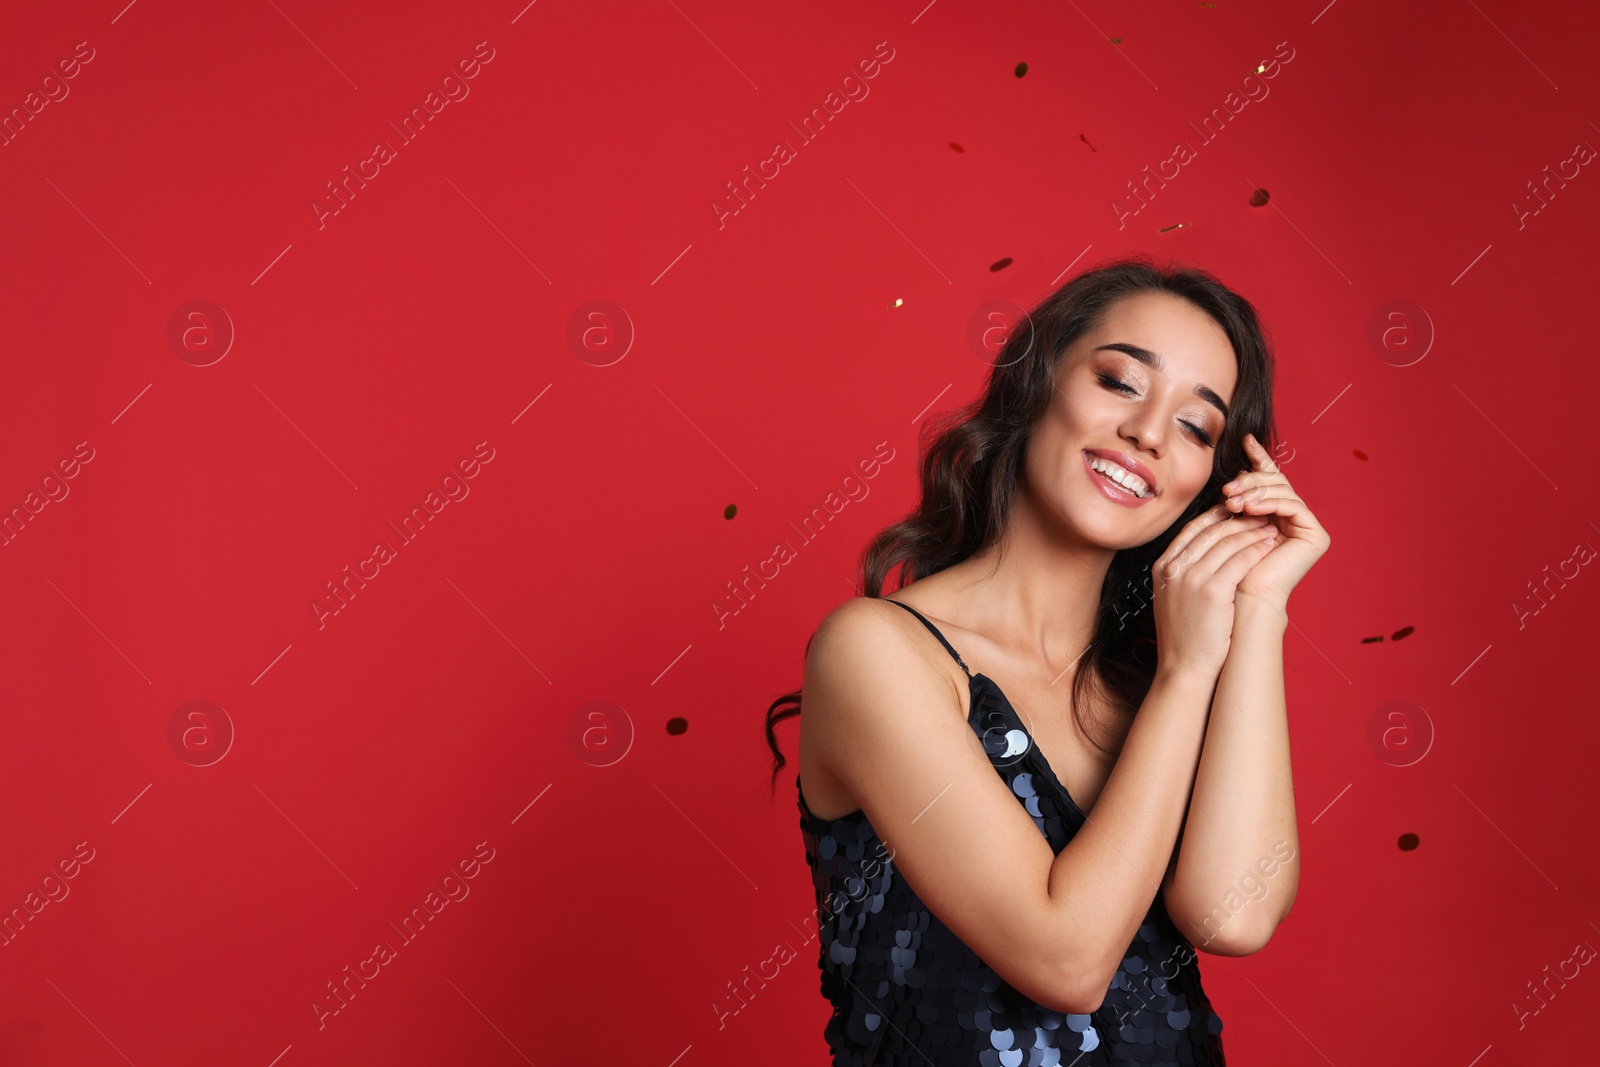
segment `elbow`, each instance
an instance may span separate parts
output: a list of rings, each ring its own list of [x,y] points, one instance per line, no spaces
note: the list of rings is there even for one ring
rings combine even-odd
[[[1292,903],[1292,892],[1279,909],[1268,910],[1255,901],[1242,910],[1221,904],[1204,913],[1186,906],[1174,895],[1168,898],[1167,904],[1170,917],[1195,950],[1213,955],[1235,957],[1252,955],[1265,947]]]
[[[1058,983],[1051,987],[1051,995],[1047,998],[1036,998],[1044,1007],[1064,1015],[1090,1015],[1102,1006],[1108,987],[1092,988],[1091,984],[1080,981],[1075,983]]]
[[[1061,1005],[1056,1006],[1056,1011],[1069,1016],[1090,1016],[1098,1011],[1106,1001],[1106,994],[1111,989],[1109,976],[1105,981],[1096,981],[1080,976],[1076,984],[1071,986],[1069,995],[1061,1000]]]
[[[1097,989],[1085,988],[1064,999],[1059,1006],[1053,1008],[1063,1014],[1076,1015],[1091,1015],[1102,1006],[1109,986],[1101,986]]]
[[[1100,974],[1095,968],[1079,964],[1064,969],[1058,968],[1048,984],[1049,998],[1036,998],[1044,1006],[1062,1014],[1077,1015],[1089,1015],[1099,1009],[1104,1002],[1110,985],[1110,974]]]
[[[1206,941],[1195,944],[1196,949],[1213,955],[1233,957],[1249,956],[1262,950],[1267,944],[1276,928],[1276,922],[1252,926],[1233,924],[1235,928],[1218,934]]]

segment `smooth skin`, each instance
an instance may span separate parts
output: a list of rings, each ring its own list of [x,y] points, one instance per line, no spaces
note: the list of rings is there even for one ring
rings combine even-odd
[[[1206,313],[1170,294],[1142,293],[1121,299],[1060,359],[1054,400],[1031,437],[1007,529],[998,545],[892,594],[934,620],[973,670],[997,681],[1089,822],[1057,856],[997,773],[968,722],[970,685],[950,656],[909,613],[871,598],[849,599],[826,616],[812,640],[806,661],[799,761],[805,802],[823,819],[862,809],[910,886],[947,926],[1009,983],[1044,1006],[1072,1014],[1095,1011],[1160,887],[1170,914],[1196,945],[1213,954],[1243,955],[1260,949],[1289,908],[1299,879],[1297,861],[1278,868],[1269,894],[1208,931],[1202,923],[1278,840],[1297,848],[1280,650],[1288,593],[1327,547],[1329,538],[1258,444],[1254,467],[1232,486],[1255,500],[1213,508],[1184,527],[1154,567],[1152,604],[1162,663],[1115,759],[1101,753],[1075,728],[1068,702],[1074,670],[1092,634],[1101,583],[1115,551],[1147,542],[1167,528],[1206,484],[1226,417],[1194,391],[1202,384],[1228,403],[1236,383],[1236,359],[1226,335]],[[1084,472],[1082,451],[1100,446],[1128,452],[1154,473],[1155,498],[1131,509],[1107,499]],[[1133,344],[1157,355],[1159,367],[1104,345]],[[1084,717],[1110,724],[1098,702]]]

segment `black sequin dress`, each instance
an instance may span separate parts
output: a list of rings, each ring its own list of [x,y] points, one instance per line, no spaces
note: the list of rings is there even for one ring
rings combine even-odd
[[[818,902],[821,990],[834,1009],[823,1033],[836,1066],[1080,1067],[1128,1063],[1203,1065],[1224,1064],[1220,1020],[1203,991],[1193,948],[1171,920],[1159,891],[1113,979],[1101,1006],[1089,1015],[1062,1014],[1042,1006],[1004,981],[927,908],[903,879],[861,810],[831,821],[813,815],[799,795],[800,824]],[[909,605],[889,600],[912,612],[940,641],[969,677],[972,697],[969,721],[996,769],[1058,855],[1087,819],[1062,785],[997,684],[980,673],[976,677],[936,627]]]

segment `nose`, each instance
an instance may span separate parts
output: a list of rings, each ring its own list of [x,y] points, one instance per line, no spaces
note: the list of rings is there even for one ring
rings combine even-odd
[[[1122,436],[1139,449],[1158,457],[1163,453],[1167,430],[1165,421],[1160,413],[1149,407],[1143,407],[1138,411],[1129,415],[1122,427]]]

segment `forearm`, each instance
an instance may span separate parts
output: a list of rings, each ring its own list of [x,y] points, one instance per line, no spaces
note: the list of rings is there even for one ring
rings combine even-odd
[[[1274,605],[1252,597],[1239,598],[1229,653],[1218,679],[1176,868],[1166,901],[1181,930],[1200,948],[1253,950],[1263,943],[1286,913],[1297,889],[1299,864],[1283,676],[1282,643],[1289,621]]]
[[[1088,938],[1075,953],[1083,982],[1105,987],[1148,911],[1166,873],[1189,798],[1215,680],[1207,673],[1173,669],[1159,671],[1129,730],[1120,753],[1084,825],[1053,862],[1049,886],[1051,900],[1064,921]]]

